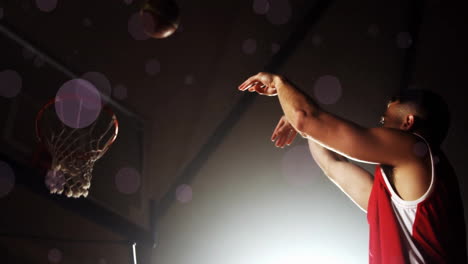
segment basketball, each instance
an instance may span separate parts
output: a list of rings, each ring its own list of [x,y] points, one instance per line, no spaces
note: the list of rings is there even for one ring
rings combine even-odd
[[[153,38],[160,39],[166,38],[172,35],[177,29],[179,25],[180,19],[179,12],[179,8],[177,4],[174,0],[146,0],[143,5],[140,11],[140,15],[143,23],[143,27],[146,34]]]

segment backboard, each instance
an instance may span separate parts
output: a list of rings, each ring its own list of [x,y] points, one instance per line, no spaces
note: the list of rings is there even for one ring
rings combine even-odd
[[[137,225],[144,226],[148,225],[147,204],[143,194],[143,188],[145,181],[143,174],[144,163],[143,141],[145,123],[143,119],[116,101],[115,96],[124,100],[126,89],[119,84],[107,79],[107,88],[99,89],[103,85],[99,78],[98,73],[77,73],[70,69],[73,63],[66,64],[66,58],[54,58],[53,54],[48,52],[46,47],[38,47],[28,41],[8,27],[0,24],[0,85],[4,94],[0,98],[0,153],[25,166],[32,166],[32,160],[37,153],[38,146],[34,130],[34,123],[37,112],[53,97],[65,82],[77,78],[83,78],[93,82],[102,93],[106,103],[117,116],[119,124],[119,133],[117,139],[107,153],[95,164],[90,192],[87,198],[107,209],[120,215]]]

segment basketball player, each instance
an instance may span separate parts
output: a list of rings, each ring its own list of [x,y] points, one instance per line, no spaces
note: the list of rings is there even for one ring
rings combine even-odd
[[[391,100],[381,120],[381,127],[366,128],[325,111],[311,98],[283,77],[268,73],[260,73],[247,79],[238,89],[244,91],[256,92],[262,95],[277,96],[284,113],[272,135],[272,139],[279,148],[290,144],[298,133],[308,140],[312,156],[327,176],[355,203],[366,212],[370,230],[369,255],[369,263],[467,263],[464,213],[456,176],[453,169],[440,148],[449,126],[449,113],[447,107],[440,98],[431,93],[420,91],[409,92]],[[348,161],[348,158],[357,161],[377,164],[373,176],[362,168]]]

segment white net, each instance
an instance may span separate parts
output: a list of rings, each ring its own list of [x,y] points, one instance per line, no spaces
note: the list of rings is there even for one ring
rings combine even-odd
[[[101,111],[96,120],[86,127],[80,128],[76,128],[70,127],[62,122],[51,106],[53,102],[45,106],[38,115],[36,122],[36,132],[40,141],[46,148],[52,157],[51,165],[45,179],[45,184],[51,193],[63,194],[69,197],[79,198],[80,196],[87,197],[91,186],[92,174],[95,162],[103,156],[117,137],[118,129],[118,124],[116,116],[106,106],[105,111]]]

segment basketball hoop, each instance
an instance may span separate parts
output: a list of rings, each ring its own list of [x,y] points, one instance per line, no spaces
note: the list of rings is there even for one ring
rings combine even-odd
[[[45,179],[45,184],[51,193],[64,194],[68,197],[78,198],[82,196],[87,197],[89,189],[91,185],[92,173],[95,162],[103,156],[114,142],[118,134],[118,122],[117,118],[110,108],[106,106],[97,109],[97,113],[89,123],[84,126],[70,126],[68,122],[64,122],[64,112],[57,109],[57,105],[64,105],[70,102],[75,104],[79,103],[79,109],[72,114],[77,115],[77,120],[82,120],[86,105],[81,98],[71,96],[66,98],[60,97],[56,97],[52,99],[41,108],[36,117],[35,123],[36,135],[39,143],[43,145],[51,155],[52,160]]]

